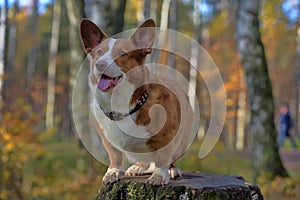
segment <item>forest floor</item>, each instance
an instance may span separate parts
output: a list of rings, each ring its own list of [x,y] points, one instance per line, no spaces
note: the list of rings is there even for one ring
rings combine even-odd
[[[289,171],[291,176],[293,176],[300,177],[300,150],[298,146],[298,149],[288,149],[286,148],[280,149],[280,154],[283,161],[284,165],[288,171]]]
[[[285,168],[287,169],[291,177],[296,177],[294,178],[300,179],[300,149],[299,145],[297,149],[294,149],[289,146],[285,146],[284,148],[281,148],[279,152]],[[251,159],[251,152],[247,150],[237,153],[242,157],[245,157],[249,159]]]
[[[45,149],[44,154],[41,158],[28,162],[25,166],[24,173],[24,187],[29,198],[24,199],[46,200],[57,199],[94,199],[101,182],[102,176],[105,173],[106,167],[90,156],[86,151],[79,147],[78,142],[71,140],[59,141],[48,142],[44,144]],[[196,141],[178,162],[176,166],[183,171],[190,172],[206,172],[220,174],[225,174],[244,177],[246,181],[252,182],[252,173],[251,154],[249,150],[240,151],[230,150],[227,149],[219,142],[212,151],[203,159],[199,159],[198,155],[201,143]],[[289,199],[300,199],[300,149],[293,150],[290,145],[286,140],[285,146],[280,151],[284,164],[290,174],[290,178],[280,178],[275,180],[270,184],[264,184],[260,186],[266,199]],[[300,148],[300,138],[297,137],[297,143]]]

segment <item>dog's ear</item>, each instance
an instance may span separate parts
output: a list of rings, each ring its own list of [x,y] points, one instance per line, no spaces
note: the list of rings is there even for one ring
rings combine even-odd
[[[107,38],[107,35],[98,28],[98,26],[91,21],[87,19],[82,19],[80,23],[80,34],[82,42],[84,45],[84,49],[86,53],[90,53],[92,50],[93,49],[104,40]]]
[[[133,42],[137,48],[142,50],[142,55],[145,56],[151,53],[151,48],[154,42],[155,36],[155,24],[154,20],[150,19],[148,19],[140,25],[137,29],[130,37],[130,38]]]

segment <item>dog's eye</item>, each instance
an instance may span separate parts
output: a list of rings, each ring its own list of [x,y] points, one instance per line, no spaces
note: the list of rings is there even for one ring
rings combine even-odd
[[[121,56],[125,56],[127,54],[123,51],[120,51],[119,54]]]
[[[102,53],[102,50],[98,50],[97,53],[99,55],[103,54]]]

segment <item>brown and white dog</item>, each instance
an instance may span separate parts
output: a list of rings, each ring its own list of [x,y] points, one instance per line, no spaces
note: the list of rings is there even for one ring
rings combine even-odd
[[[152,72],[144,65],[147,54],[151,53],[155,35],[155,22],[151,19],[146,20],[128,39],[116,39],[110,38],[92,22],[87,19],[82,19],[80,26],[81,39],[84,45],[84,50],[88,54],[91,61],[89,80],[89,84],[91,95],[91,100],[90,107],[94,114],[96,128],[108,153],[110,161],[109,167],[103,178],[103,183],[110,183],[120,180],[124,174],[121,168],[123,156],[127,157],[129,161],[136,163],[125,171],[125,176],[141,175],[146,172],[151,172],[151,176],[146,182],[155,185],[163,185],[168,183],[171,178],[181,177],[181,173],[179,169],[175,168],[174,162],[182,156],[194,137],[192,133],[193,120],[193,114],[188,97],[176,82],[156,74]],[[152,108],[158,105],[164,108],[162,112]],[[112,99],[114,95],[114,107],[112,104]],[[128,100],[128,94],[132,94]]]

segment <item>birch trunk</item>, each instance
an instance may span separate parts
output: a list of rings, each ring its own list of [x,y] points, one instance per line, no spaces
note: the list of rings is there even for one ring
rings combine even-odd
[[[168,29],[168,22],[170,6],[171,0],[164,0],[162,4],[161,14],[160,27],[160,28],[164,30]],[[164,49],[164,45],[166,45],[167,31],[160,31],[159,35],[156,36],[158,37],[157,44],[158,48],[163,49]],[[151,61],[157,63],[162,63],[166,64],[166,61],[160,58],[162,54],[163,53],[159,50],[152,52],[152,54]]]
[[[96,24],[101,28],[107,31],[105,32],[109,35],[111,34],[111,30],[108,30],[108,29],[111,24],[110,15],[111,5],[111,1],[109,0],[85,0],[85,11],[86,17],[93,21]]]
[[[71,72],[70,77],[70,81],[69,79],[70,86],[74,85],[74,82],[76,74],[77,69],[83,60],[84,56],[81,45],[81,42],[79,34],[79,21],[84,17],[84,13],[83,9],[81,9],[83,5],[83,0],[68,0],[64,2],[66,5],[68,18],[70,23],[69,28],[69,33],[70,53],[70,63],[71,67],[70,72]]]
[[[151,18],[155,21],[157,21],[157,15],[158,5],[158,1],[151,1],[150,17]]]
[[[194,95],[192,94],[195,94],[197,83],[197,70],[193,67],[197,67],[198,63],[198,54],[199,54],[198,50],[198,46],[195,46],[195,44],[193,41],[191,44],[190,64],[191,64],[190,68],[189,77],[189,82],[188,95],[190,99],[191,104],[193,108],[194,109],[197,97]],[[199,41],[199,37],[200,23],[201,25],[200,18],[199,8],[201,1],[201,0],[194,0],[193,17],[194,34],[193,38],[195,41]],[[202,130],[201,128],[200,126],[200,130]]]
[[[288,176],[287,172],[283,166],[278,150],[276,139],[277,137],[277,133],[274,121],[274,105],[272,91],[272,87],[268,72],[267,63],[265,55],[263,43],[262,44],[259,28],[259,14],[260,0],[240,0],[238,6],[236,26],[236,33],[238,48],[243,66],[245,71],[250,103],[251,113],[250,131],[253,135],[253,166],[255,171],[254,178],[261,176],[271,180],[276,176]]]
[[[27,81],[31,82],[30,81],[35,71],[36,65],[37,46],[36,41],[37,30],[38,20],[38,16],[39,16],[38,12],[38,8],[39,0],[33,0],[32,3],[30,21],[30,37],[31,35],[30,42],[30,48],[28,57],[27,68]]]
[[[2,103],[3,99],[3,89],[4,81],[3,77],[5,73],[5,63],[6,65],[5,56],[6,39],[7,21],[7,11],[8,1],[6,0],[4,0],[3,4],[1,8],[0,19],[0,103]]]
[[[1,8],[0,19],[0,104],[4,103],[3,102],[3,90],[4,78],[3,80],[5,61],[5,41],[7,21],[7,9],[8,1],[6,0],[4,0],[3,4]],[[0,194],[5,188],[3,184],[2,185],[2,181],[4,178],[3,168],[4,164],[2,161],[2,159],[0,159]],[[2,117],[2,109],[0,109],[0,121]],[[2,152],[2,147],[0,147],[0,156],[3,157],[1,156]]]
[[[75,95],[74,93],[72,97],[77,96],[73,103],[73,109],[75,109],[77,113],[78,117],[80,123],[77,124],[77,130],[79,134],[83,134],[81,138],[81,142],[92,155],[102,161],[105,162],[103,159],[103,154],[107,154],[102,144],[101,139],[98,135],[95,126],[94,122],[94,118],[91,113],[89,105],[89,87],[88,83],[89,65],[90,64],[88,59],[86,59],[82,69],[82,73],[84,76],[83,80],[80,81],[80,86]],[[110,35],[111,31],[109,31],[110,25],[111,25],[109,17],[110,15],[110,0],[84,0],[84,10],[87,18],[91,20],[96,24],[103,30]],[[89,167],[88,171],[92,174],[93,168]],[[90,159],[91,164],[95,159]]]
[[[296,57],[297,61],[296,59],[295,75],[296,73],[295,82],[296,86],[295,91],[296,96],[295,109],[295,124],[294,122],[295,128],[295,134],[298,135],[300,134],[299,131],[300,133],[300,66],[299,68],[300,64],[300,27],[298,27],[297,32],[297,36],[296,40],[297,44],[296,53],[297,53]]]
[[[243,150],[245,145],[245,128],[247,109],[246,94],[245,85],[244,81],[245,81],[241,70],[239,70],[240,76],[239,74],[239,79],[240,87],[238,91],[238,101],[237,112],[237,116],[236,138],[236,149],[241,150]]]
[[[14,62],[16,53],[17,35],[17,30],[16,17],[19,11],[19,0],[16,0],[14,4],[13,13],[13,17],[10,24],[8,40],[8,45],[7,64],[7,68],[6,72],[8,76],[6,82],[4,86],[5,88],[9,88],[11,83],[11,80],[13,72]]]
[[[176,67],[175,57],[173,53],[174,51],[175,53],[176,45],[176,33],[172,31],[170,32],[169,33],[169,42],[171,51],[169,54],[169,66],[173,68],[174,70]],[[175,1],[171,1],[170,6],[170,19],[169,28],[175,31],[177,27],[177,0],[173,0]],[[174,76],[174,74],[171,75]]]
[[[52,27],[50,45],[50,51],[48,69],[48,80],[47,95],[46,116],[46,128],[52,128],[54,125],[54,116],[55,98],[55,94],[56,72],[56,59],[58,50],[59,36],[60,28],[61,8],[61,4],[60,0],[55,0],[53,7],[53,12]]]
[[[83,10],[84,1],[82,0],[66,0],[65,3],[67,11],[67,13],[69,21],[69,32],[70,54],[70,67],[69,86],[70,90],[68,91],[72,91],[73,86],[75,81],[76,73],[81,63],[83,62],[84,56],[81,45],[81,42],[79,34],[79,22],[84,16],[84,8]],[[66,132],[67,136],[71,135],[70,131],[75,130],[74,128],[74,124],[71,122],[72,120],[69,114],[65,116],[68,117],[68,121],[70,122],[70,129],[67,133]],[[71,113],[72,111],[72,93],[73,92],[69,92],[69,101],[68,99],[69,113]]]

